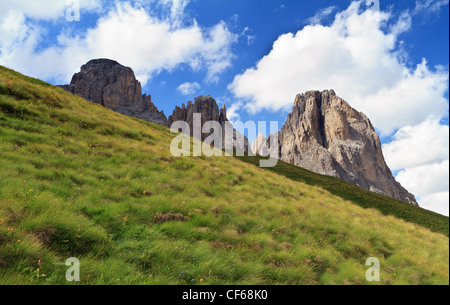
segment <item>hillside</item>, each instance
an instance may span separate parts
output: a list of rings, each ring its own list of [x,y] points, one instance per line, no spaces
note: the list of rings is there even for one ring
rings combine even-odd
[[[0,67],[0,284],[65,284],[66,259],[75,256],[81,261],[81,284],[367,284],[365,260],[371,256],[379,258],[381,265],[381,284],[449,284],[449,255],[448,219],[412,206],[410,223],[400,219],[396,212],[388,216],[373,208],[367,209],[350,202],[352,190],[339,195],[339,187],[330,188],[338,179],[320,176],[320,184],[309,172],[285,167],[283,163],[273,170],[261,169],[252,164],[257,158],[173,158],[168,148],[174,136],[164,127],[122,115],[74,96],[64,90]],[[445,234],[435,233],[424,227],[433,220],[442,224],[445,218],[448,224],[431,228]],[[367,203],[372,199],[368,192],[363,194]],[[380,198],[377,205],[366,205],[380,209]],[[420,227],[418,219],[427,219]]]
[[[415,223],[427,228],[434,232],[439,232],[449,237],[449,218],[431,211],[397,200],[388,196],[380,195],[334,177],[321,175],[299,167],[278,160],[277,166],[266,169],[296,181],[302,182],[312,186],[318,186],[328,191],[333,194],[360,206],[364,208],[373,208],[378,210],[384,215],[391,215],[409,222]],[[236,158],[242,161],[258,166],[260,159],[267,159],[260,156],[252,157],[247,156]]]

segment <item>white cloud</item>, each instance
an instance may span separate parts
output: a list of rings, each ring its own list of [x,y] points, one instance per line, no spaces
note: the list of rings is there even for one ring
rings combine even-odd
[[[438,121],[434,120],[428,120],[416,126],[406,126],[400,129],[392,138],[390,143],[383,145],[383,150],[387,164],[395,171],[444,161],[449,159],[449,126],[444,125],[440,125]]]
[[[440,11],[442,7],[447,5],[449,4],[449,0],[419,0],[421,1],[416,1],[416,6],[414,12],[415,13],[425,12],[428,13],[436,13]]]
[[[16,37],[16,41],[0,45],[0,63],[32,76],[61,83],[66,83],[82,64],[93,58],[110,58],[132,68],[141,82],[145,83],[150,78],[163,70],[169,71],[178,68],[182,65],[186,65],[197,71],[206,70],[206,81],[211,82],[217,81],[220,74],[230,67],[234,56],[231,50],[231,45],[236,42],[236,35],[230,32],[225,22],[221,22],[210,28],[204,28],[198,25],[194,19],[187,26],[182,21],[182,12],[189,1],[172,0],[165,3],[172,6],[169,17],[157,17],[152,15],[138,3],[134,6],[127,2],[118,3],[110,8],[109,12],[98,20],[96,26],[79,35],[68,31],[62,31],[58,38],[58,44],[46,48],[38,47],[43,38],[45,31],[34,24],[18,23],[26,34]],[[0,25],[4,23],[5,18],[1,18]]]
[[[14,11],[8,11],[3,17],[0,21],[0,33],[2,33],[0,44],[0,50],[4,50],[4,52],[11,52],[11,49],[18,43],[22,42],[25,38],[29,29],[25,23],[25,17],[22,13]]]
[[[400,129],[393,137],[391,143],[383,145],[383,149],[387,164],[394,170],[400,170],[396,178],[402,185],[417,197],[420,206],[443,214],[448,215],[449,171],[449,126],[441,125],[435,120],[428,120],[416,126],[406,126]]]
[[[230,122],[240,121],[241,119],[241,118],[238,112],[242,105],[240,102],[234,102],[227,110],[227,118],[228,118]]]
[[[395,36],[397,36],[407,31],[411,28],[412,24],[412,17],[410,13],[408,12],[403,12],[400,16],[397,22],[393,25],[390,28],[391,33]]]
[[[40,1],[32,0],[2,0],[0,15],[0,19],[2,19],[4,15],[7,15],[11,12],[15,12],[20,13],[29,18],[44,20],[54,20],[60,18],[65,18],[67,9],[68,10],[78,1],[80,10],[89,11],[99,10],[101,4],[101,0],[38,0]]]
[[[448,72],[440,68],[434,72],[430,71],[425,60],[417,66],[413,73],[408,74],[396,83],[396,86],[389,88],[383,88],[374,94],[367,97],[359,105],[359,109],[368,114],[374,124],[384,135],[388,135],[393,131],[406,125],[413,125],[418,124],[431,117],[437,121],[448,115],[448,100],[443,96],[448,89]]]
[[[242,108],[243,104],[239,101],[235,101],[228,96],[219,96],[215,98],[220,109],[224,104],[226,107],[226,111],[227,117],[229,121],[232,125],[235,125],[236,123],[241,121],[241,117],[238,111]]]
[[[417,197],[420,197],[436,193],[444,192],[449,190],[449,160],[446,160],[439,163],[428,164],[417,167],[405,169],[398,174],[396,178],[400,183],[410,191],[415,193]]]
[[[54,21],[66,18],[66,12],[73,12],[74,4],[82,12],[88,12],[97,11],[101,6],[101,0],[42,0],[38,1],[32,0],[3,0],[1,5],[0,16],[0,32],[1,36],[0,45],[0,58],[11,58],[14,49],[19,49],[25,46],[29,47],[31,43],[36,44],[38,40],[45,32],[32,23],[37,20]]]
[[[236,76],[229,89],[239,98],[247,101],[246,107],[252,114],[265,109],[275,111],[291,109],[296,94],[311,90],[335,89],[336,93],[348,101],[352,106],[368,115],[378,130],[384,135],[388,135],[397,129],[407,125],[416,125],[430,117],[441,118],[448,111],[448,101],[443,97],[448,88],[448,71],[443,68],[430,69],[425,60],[414,68],[410,68],[403,62],[404,52],[399,46],[399,35],[411,28],[411,17],[405,12],[394,23],[391,13],[372,10],[361,12],[361,2],[353,2],[347,10],[337,13],[332,26],[313,25],[305,27],[296,33],[288,33],[280,36],[274,43],[271,51],[257,63],[256,67],[248,69],[242,74]]]
[[[253,44],[256,39],[256,35],[246,34],[251,31],[252,31],[249,27],[245,27],[241,34],[239,35],[245,37],[247,41],[247,45],[249,46]]]
[[[218,24],[210,29],[204,42],[200,49],[203,60],[208,66],[208,71],[206,81],[211,83],[217,82],[219,74],[231,66],[232,61],[235,57],[231,50],[231,46],[238,41],[238,35],[229,31],[224,21],[222,21]]]
[[[279,7],[274,9],[273,12],[273,13],[277,13],[282,10],[286,8],[287,7],[283,4],[282,3]]]
[[[325,8],[318,11],[316,15],[305,20],[305,23],[313,25],[320,24],[324,18],[325,18],[331,15],[337,8],[336,6],[331,6],[326,8]]]
[[[195,94],[195,92],[201,88],[200,84],[196,82],[186,82],[178,86],[177,91],[186,96]]]
[[[441,193],[437,193],[425,196],[420,200],[420,205],[424,208],[446,216],[449,216],[449,192],[443,192]]]
[[[189,4],[190,0],[161,0],[161,3],[165,5],[170,7],[171,14],[171,18],[174,20],[179,20],[183,18],[185,7]]]

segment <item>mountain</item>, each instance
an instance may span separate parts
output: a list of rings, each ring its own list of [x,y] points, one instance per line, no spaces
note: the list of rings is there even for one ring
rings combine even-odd
[[[262,156],[269,156],[270,152],[269,149],[270,145],[265,137],[262,132],[260,132],[255,140],[252,144],[251,147],[253,153],[258,154]],[[271,139],[269,138],[268,138],[269,140]]]
[[[163,112],[159,112],[155,105],[152,103],[151,96],[142,95],[142,88],[140,83],[136,80],[135,75],[132,69],[124,66],[115,61],[107,59],[95,59],[90,61],[81,67],[81,71],[73,76],[70,85],[63,85],[62,88],[85,99],[126,115],[163,125],[167,124],[167,119]]]
[[[222,148],[231,147],[236,151],[247,152],[249,146],[248,139],[233,128],[227,117],[225,104],[220,111],[215,99],[208,95],[196,97],[193,104],[190,100],[185,107],[183,103],[181,108],[177,106],[168,120],[167,126],[170,127],[174,121],[183,121],[187,122],[190,128],[190,136],[194,137],[194,114],[200,114],[200,126],[207,122],[212,121],[218,122],[222,128]],[[199,140],[204,140],[212,133],[201,133]],[[226,126],[233,132],[228,139],[225,134]]]
[[[279,159],[321,174],[330,175],[355,184],[371,191],[382,194],[413,204],[418,205],[413,195],[407,192],[394,178],[383,157],[380,141],[368,118],[351,107],[331,90],[322,92],[313,91],[297,96],[293,110],[279,134]],[[237,151],[247,151],[249,146],[248,139],[235,130],[227,119],[225,105],[220,111],[216,101],[209,95],[197,97],[194,103],[189,102],[181,107],[176,107],[169,119],[152,103],[150,96],[142,95],[142,89],[131,68],[126,67],[113,60],[105,59],[95,59],[82,66],[80,72],[74,75],[70,84],[61,86],[64,90],[123,114],[170,127],[174,121],[186,121],[190,128],[190,136],[194,136],[193,113],[199,113],[201,118],[200,126],[209,121],[217,121],[222,127],[222,138],[223,146],[228,145]],[[253,151],[265,155],[268,151],[269,144],[261,134],[253,145]],[[225,137],[224,126],[229,126],[233,133],[232,138]],[[211,133],[201,133],[200,140],[205,140]]]
[[[178,284],[183,285],[256,284],[370,284],[366,279],[366,261],[370,256],[380,260],[381,284],[449,284],[449,259],[448,218],[391,198],[370,192],[333,177],[322,176],[283,162],[271,169],[262,169],[252,163],[258,163],[259,157],[234,158],[230,157],[173,157],[170,152],[170,144],[176,136],[166,127],[123,115],[34,78],[30,78],[0,66],[0,284],[77,284],[67,282],[65,276],[70,266],[65,265],[67,258],[75,257],[79,260],[81,269],[79,285],[145,285]],[[389,217],[379,206],[389,206]],[[361,207],[360,197],[365,200],[365,208]]]
[[[414,196],[404,189],[394,178],[384,159],[380,140],[368,117],[352,108],[348,103],[336,95],[333,90],[320,92],[312,91],[297,95],[292,112],[288,116],[286,121],[278,135],[279,160],[284,161],[320,174],[336,177],[376,193],[382,194],[418,206]],[[260,136],[254,144],[255,152],[264,155],[271,142]]]
[[[227,120],[225,105],[220,112],[216,101],[209,95],[197,97],[194,103],[188,102],[187,107],[183,104],[181,108],[177,106],[168,120],[163,112],[158,111],[157,107],[151,102],[151,96],[143,95],[141,85],[136,79],[132,69],[124,66],[115,61],[107,59],[95,59],[90,61],[81,67],[81,71],[73,76],[70,85],[62,85],[61,88],[71,93],[125,115],[141,119],[150,122],[170,127],[174,121],[185,121],[190,125],[191,137],[193,134],[193,113],[201,113],[201,127],[205,122],[212,121],[216,121],[220,123],[222,127],[229,126],[233,133],[232,139],[225,138],[225,133],[223,133],[223,148],[229,141],[234,150],[243,151],[247,151],[248,145],[248,139],[237,132]],[[201,140],[206,138],[212,133],[202,133]]]

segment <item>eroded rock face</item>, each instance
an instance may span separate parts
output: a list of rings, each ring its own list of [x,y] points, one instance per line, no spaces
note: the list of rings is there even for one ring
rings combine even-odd
[[[155,105],[151,102],[151,96],[142,95],[142,88],[140,83],[136,79],[132,69],[124,66],[115,61],[107,59],[95,59],[82,66],[80,72],[74,75],[69,85],[60,86],[66,90],[85,99],[101,105],[105,107],[126,115],[163,125],[167,125],[167,119],[163,112],[159,112]]]
[[[263,156],[269,156],[269,152],[270,153],[267,147],[269,147],[270,146],[267,141],[267,140],[261,132],[260,132],[257,137],[255,141],[252,144],[251,148],[253,153]]]
[[[216,101],[210,96],[206,95],[195,98],[195,104],[189,101],[186,107],[183,103],[181,108],[177,106],[175,108],[172,115],[168,119],[168,126],[170,127],[173,122],[179,121],[183,121],[187,122],[189,126],[191,131],[191,135],[193,135],[193,123],[194,113],[199,113],[201,116],[201,127],[205,122],[212,121],[216,121],[223,125],[224,119],[220,112]],[[202,141],[209,135],[207,134],[202,134]],[[227,120],[225,116],[226,122]]]
[[[177,105],[172,115],[168,118],[167,126],[170,128],[174,122],[179,121],[187,122],[190,128],[190,135],[194,138],[194,113],[200,114],[201,120],[201,126],[210,121],[217,121],[222,127],[222,148],[231,147],[236,151],[248,151],[249,146],[247,138],[234,129],[227,117],[225,104],[220,111],[215,99],[208,95],[196,97],[194,104],[190,100],[187,104],[187,107],[184,103],[180,109]],[[233,137],[225,137],[225,132],[227,126],[233,133]],[[201,133],[201,140],[203,141],[212,134],[210,133]]]
[[[414,205],[418,205],[415,197],[402,187],[394,178],[384,159],[380,140],[367,116],[355,110],[347,102],[335,95],[334,90],[320,92],[316,91],[311,91],[304,94],[297,95],[293,109],[278,135],[279,147],[279,159],[286,162],[308,169],[317,173],[336,177],[377,193],[383,194]],[[259,154],[270,145],[268,140],[259,139],[255,146]]]

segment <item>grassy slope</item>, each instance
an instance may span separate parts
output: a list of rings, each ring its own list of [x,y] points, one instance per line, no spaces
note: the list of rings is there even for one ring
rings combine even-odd
[[[320,175],[284,162],[279,161],[276,167],[268,168],[268,170],[291,179],[295,181],[299,181],[314,186],[318,186],[346,200],[351,201],[364,208],[374,208],[380,211],[385,215],[391,215],[409,222],[416,223],[429,229],[449,236],[449,218],[445,216],[420,208],[415,207],[407,203],[385,196],[374,193],[361,188],[353,184],[332,177]],[[244,156],[246,157],[236,157],[241,161],[255,165],[259,164],[260,159],[266,159],[259,156],[255,157]]]
[[[81,262],[81,283],[92,284],[365,284],[366,259],[373,255],[381,260],[381,284],[449,284],[449,240],[446,236],[371,209],[364,209],[321,188],[297,181],[233,158],[173,158],[168,149],[173,136],[165,128],[123,116],[73,96],[60,89],[0,67],[0,284],[34,283],[65,284],[66,259],[75,255]],[[187,219],[163,222],[159,216],[168,212],[178,213]]]

